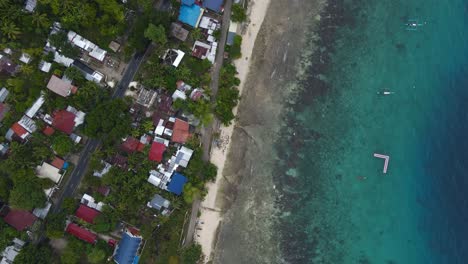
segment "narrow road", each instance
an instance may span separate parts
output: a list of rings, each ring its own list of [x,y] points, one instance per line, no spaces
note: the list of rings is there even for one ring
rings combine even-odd
[[[59,212],[64,199],[68,197],[72,197],[84,176],[91,156],[96,150],[100,145],[101,142],[97,139],[89,139],[85,145],[80,155],[80,157],[76,166],[72,172],[70,177],[67,182],[63,185],[64,190],[60,192],[52,209],[52,212],[55,213]],[[145,52],[144,52],[134,54],[127,67],[121,80],[116,88],[112,97],[114,99],[123,97],[127,88],[129,84],[133,79],[136,73],[144,58]]]
[[[220,39],[218,43],[218,47],[215,62],[212,69],[211,76],[211,81],[210,85],[211,93],[211,101],[213,105],[216,101],[216,98],[219,87],[220,72],[222,68],[224,59],[224,53],[230,22],[232,0],[225,0],[224,11],[222,22],[221,35]],[[220,124],[218,119],[214,117],[214,121],[208,127],[204,127],[202,131],[202,136],[201,141],[203,149],[203,161],[210,161],[211,146],[212,146],[213,131],[217,130]]]
[[[196,226],[197,222],[198,214],[201,202],[200,199],[196,198],[192,204],[192,207],[191,214],[187,231],[185,240],[184,241],[182,246],[184,247],[191,244],[192,243],[194,236]]]

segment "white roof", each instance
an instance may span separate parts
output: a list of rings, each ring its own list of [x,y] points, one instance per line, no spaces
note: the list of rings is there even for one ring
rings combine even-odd
[[[161,136],[163,133],[165,128],[163,124],[164,122],[164,120],[162,119],[160,119],[158,124],[155,130],[155,134]]]
[[[111,164],[110,164],[106,162],[101,160],[101,164],[104,164],[104,168],[100,171],[95,170],[93,173],[93,176],[100,177],[101,177],[109,172],[110,168],[112,167]]]
[[[45,100],[44,95],[41,95],[34,103],[26,112],[25,115],[31,118],[33,118],[42,106],[44,104]]]
[[[45,162],[41,165],[43,166],[38,166],[36,169],[37,176],[40,178],[47,178],[51,180],[56,183],[58,183],[60,180],[62,176],[59,172],[60,170],[57,168],[48,163]]]
[[[68,39],[72,44],[81,48],[89,52],[89,56],[90,56],[100,61],[103,61],[107,52],[95,44],[73,31],[69,31],[67,35]]]
[[[183,51],[179,50],[174,50],[176,51],[178,55],[176,59],[173,64],[174,67],[178,67],[183,58],[185,54]]]
[[[25,4],[25,10],[29,12],[33,12],[35,9],[37,5],[37,0],[27,0]]]
[[[70,58],[64,56],[59,53],[60,52],[55,51],[54,56],[54,61],[67,67],[70,67],[74,60]]]
[[[161,179],[156,177],[157,176],[151,175],[150,175],[148,179],[148,182],[152,184],[157,187],[158,187],[161,182]]]
[[[19,59],[20,61],[25,63],[27,64],[31,61],[31,57],[30,55],[26,53],[22,53],[20,59]]]
[[[178,99],[186,100],[187,97],[185,93],[179,90],[175,90],[175,91],[172,96],[173,101],[176,101]]]
[[[92,50],[88,55],[100,61],[103,61],[107,52],[107,51],[104,50],[96,46],[96,48]]]
[[[104,76],[103,74],[97,71],[96,71],[90,76],[92,77],[92,81],[97,82],[95,83],[99,83],[103,80]]]
[[[0,102],[4,102],[9,94],[9,92],[4,86],[0,91]]]
[[[73,113],[75,115],[74,124],[75,122],[75,127],[77,127],[82,124],[83,124],[85,119],[86,113],[82,112],[71,106],[67,106],[66,111]]]
[[[44,72],[48,73],[50,71],[52,64],[48,62],[44,61],[41,61],[39,65],[39,69]]]
[[[51,207],[51,203],[49,202],[47,202],[45,207],[43,208],[36,208],[33,210],[33,214],[37,217],[43,219],[45,219],[47,215],[48,214]]]
[[[29,116],[24,115],[18,122],[19,126],[20,125],[30,133],[32,133],[36,131],[37,129],[37,125],[36,127],[35,121],[28,117]]]
[[[238,24],[235,22],[230,21],[229,32],[237,33],[235,32],[237,32]]]
[[[102,209],[105,204],[101,202],[96,203],[94,198],[91,196],[85,193],[81,199],[80,203],[84,204],[89,207],[95,209],[99,211],[103,210]]]

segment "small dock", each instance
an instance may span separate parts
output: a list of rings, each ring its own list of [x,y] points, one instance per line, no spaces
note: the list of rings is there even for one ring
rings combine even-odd
[[[388,165],[390,157],[387,155],[380,154],[376,153],[373,153],[374,157],[383,159],[385,160],[384,164],[383,173],[385,174],[387,173]]]

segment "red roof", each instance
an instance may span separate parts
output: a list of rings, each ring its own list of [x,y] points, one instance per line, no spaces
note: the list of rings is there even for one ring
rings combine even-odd
[[[59,169],[62,169],[64,165],[65,161],[62,159],[58,157],[54,157],[56,158],[52,161],[51,165]]]
[[[54,113],[52,125],[58,130],[70,135],[73,131],[75,124],[75,114],[65,110],[59,110]]]
[[[28,131],[24,128],[17,122],[13,124],[11,128],[16,135],[22,138],[24,138],[24,135],[28,133]]]
[[[75,214],[75,216],[87,222],[92,224],[94,223],[94,219],[99,215],[100,215],[100,212],[83,204],[80,204],[80,206],[77,210]]]
[[[47,136],[51,136],[55,131],[55,129],[50,126],[46,126],[43,130],[42,132]]]
[[[73,223],[71,223],[67,226],[66,231],[66,232],[86,242],[93,244],[97,241],[97,235],[93,233],[88,230],[81,227]]]
[[[149,152],[149,160],[160,162],[162,161],[164,152],[165,152],[166,148],[166,146],[162,143],[158,142],[154,141],[156,142],[153,142],[151,148]]]
[[[129,154],[133,153],[136,151],[142,151],[144,148],[144,144],[143,144],[138,140],[132,137],[128,137],[125,141],[121,146],[122,151],[123,151]]]
[[[189,137],[190,136],[189,129],[189,124],[185,121],[178,119],[176,119],[173,130],[172,139],[173,142],[180,143],[185,143]]]
[[[108,196],[110,192],[110,187],[106,186],[102,186],[98,187],[97,191],[104,196]]]
[[[8,224],[15,228],[16,230],[21,231],[31,226],[36,221],[37,217],[28,211],[22,210],[17,210],[13,209],[8,212],[8,214],[4,217],[4,221]]]

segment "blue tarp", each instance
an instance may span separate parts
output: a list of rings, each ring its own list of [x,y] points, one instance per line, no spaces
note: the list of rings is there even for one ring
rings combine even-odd
[[[139,247],[142,240],[142,239],[137,237],[133,237],[126,233],[124,233],[119,243],[115,254],[114,257],[115,262],[119,264],[130,264],[134,263],[136,257],[137,259],[137,251]],[[138,258],[137,261],[138,263]]]
[[[195,0],[182,0],[182,4],[185,5],[190,6],[194,4],[195,2]]]
[[[219,13],[219,11],[220,13],[222,8],[223,2],[223,0],[204,0],[203,3],[203,7]]]
[[[199,18],[202,11],[201,7],[195,4],[190,6],[185,5],[181,5],[178,20],[193,27],[197,27],[198,18]]]
[[[172,177],[170,182],[169,183],[168,187],[167,185],[167,190],[177,195],[181,195],[185,184],[188,181],[186,177],[181,174],[176,172]]]
[[[65,162],[63,166],[63,169],[67,169],[69,166],[68,162]]]

